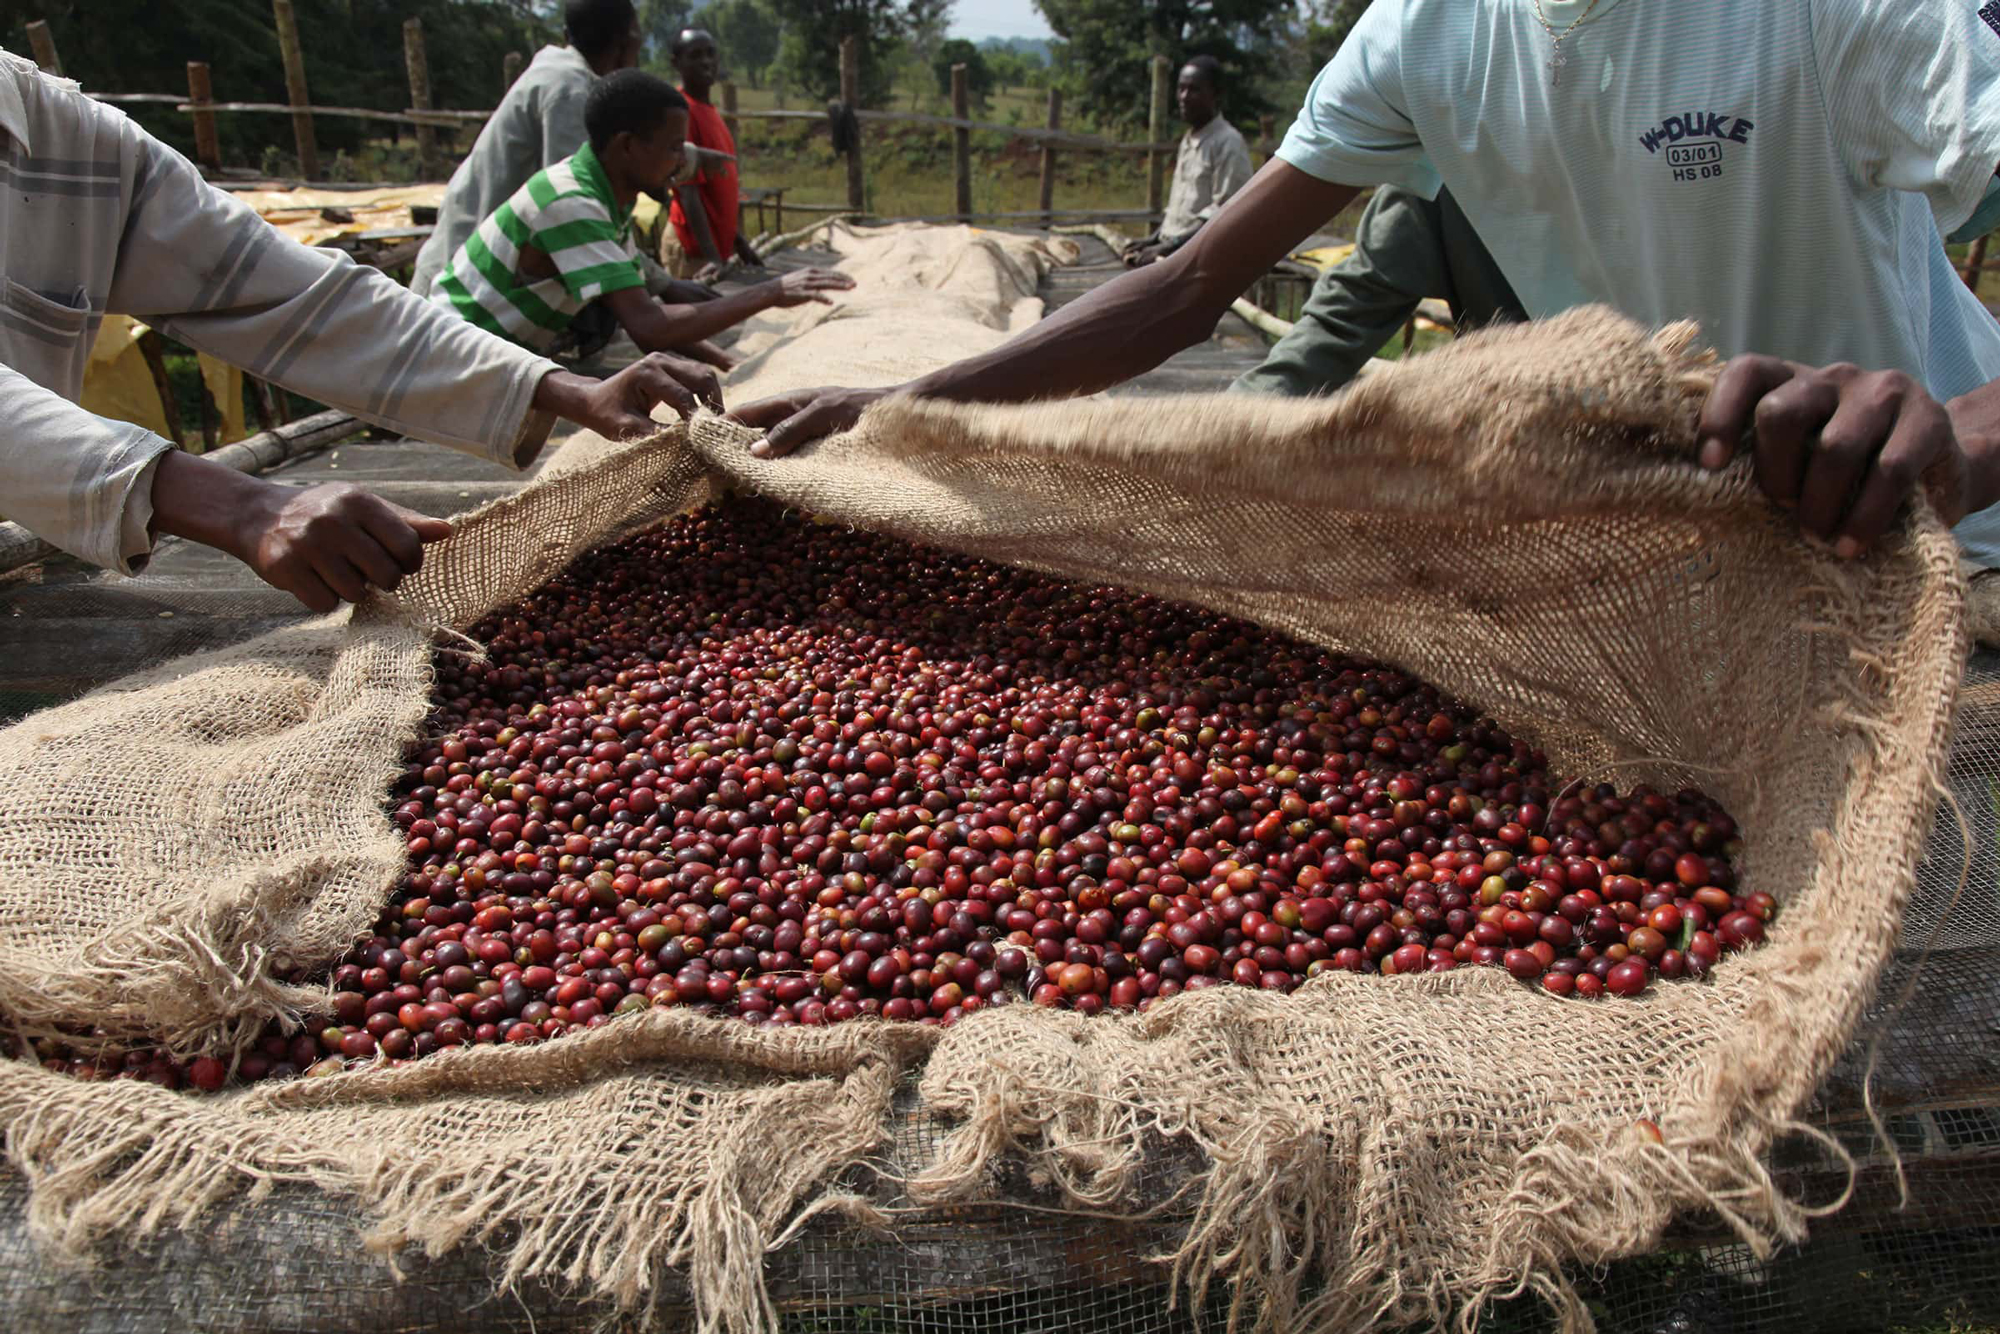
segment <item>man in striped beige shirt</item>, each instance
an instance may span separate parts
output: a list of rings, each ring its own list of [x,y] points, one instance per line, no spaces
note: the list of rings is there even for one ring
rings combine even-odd
[[[192,456],[143,428],[94,416],[76,404],[97,327],[108,312],[127,313],[253,374],[391,429],[521,468],[534,461],[558,415],[614,437],[647,433],[659,402],[689,415],[700,400],[720,404],[714,372],[676,357],[650,357],[610,380],[592,381],[459,320],[344,256],[290,242],[121,113],[0,50],[0,408],[9,424],[0,438],[0,514],[81,559],[128,575],[140,572],[162,533],[185,537],[227,551],[317,612],[396,584],[421,564],[423,544],[448,534],[449,524],[409,512],[349,485],[289,488]]]
[[[663,80],[635,69],[604,77],[591,91],[584,112],[589,141],[573,155],[537,173],[478,227],[435,281],[430,299],[471,323],[537,352],[553,352],[582,310],[601,301],[640,350],[684,350],[707,359],[721,359],[701,341],[768,308],[831,300],[825,293],[852,288],[853,279],[833,269],[806,268],[711,301],[688,305],[667,304],[649,295],[631,240],[630,215],[641,191],[663,198],[682,163],[689,111],[684,97]]]

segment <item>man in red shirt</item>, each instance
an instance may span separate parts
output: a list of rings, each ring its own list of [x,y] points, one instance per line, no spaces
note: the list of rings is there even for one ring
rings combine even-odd
[[[716,277],[732,256],[756,268],[764,262],[738,232],[739,178],[734,160],[704,166],[691,181],[677,186],[668,216],[688,261],[701,264],[703,281]],[[735,156],[734,139],[718,110],[710,102],[720,63],[716,40],[706,30],[685,29],[676,37],[670,52],[689,106],[688,144]]]

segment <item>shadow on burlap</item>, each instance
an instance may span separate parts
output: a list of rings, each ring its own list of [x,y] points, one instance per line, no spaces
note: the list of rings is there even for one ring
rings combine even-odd
[[[1619,1003],[1561,1001],[1488,968],[1395,979],[1327,974],[1287,997],[1230,987],[1185,994],[1140,1016],[1084,1017],[1021,1006],[982,1012],[944,1032],[877,1022],[774,1032],[660,1008],[540,1048],[458,1050],[411,1066],[194,1098],[139,1084],[79,1085],[26,1063],[0,1068],[0,1130],[32,1188],[26,1219],[47,1254],[77,1255],[133,1228],[188,1227],[238,1192],[303,1187],[360,1204],[383,1247],[489,1245],[502,1286],[560,1285],[643,1309],[661,1264],[678,1270],[705,1329],[747,1330],[777,1321],[765,1287],[765,1249],[824,1209],[893,1233],[900,1222],[837,1184],[888,1145],[899,1084],[940,1132],[904,1191],[914,1205],[972,1204],[990,1196],[1004,1161],[1071,1213],[1134,1218],[1158,1203],[1160,1146],[1185,1156],[1177,1197],[1193,1221],[1160,1241],[1192,1305],[1243,1301],[1273,1325],[1360,1329],[1384,1321],[1442,1321],[1503,1293],[1540,1293],[1570,1322],[1589,1318],[1566,1272],[1652,1248],[1677,1210],[1712,1210],[1753,1252],[1804,1233],[1812,1208],[1784,1191],[1764,1160],[1846,1046],[1896,938],[1940,775],[1965,646],[1961,584],[1951,537],[1927,510],[1865,564],[1839,565],[1759,500],[1745,471],[1703,476],[1686,462],[1708,368],[1676,330],[1655,338],[1599,310],[1483,335],[1321,401],[1155,400],[983,408],[885,402],[854,431],[791,461],[752,461],[739,428],[707,418],[636,447],[584,440],[552,475],[465,520],[396,601],[164,668],[0,732],[0,817],[17,835],[0,862],[0,1006],[28,1030],[91,1023],[192,1048],[224,1046],[325,994],[309,977],[372,920],[402,861],[382,797],[423,712],[434,635],[520,596],[602,538],[708,501],[724,485],[768,494],[828,518],[1074,577],[1185,599],[1409,669],[1503,719],[1577,781],[1698,783],[1725,801],[1747,833],[1744,878],[1786,905],[1767,945],[1688,983]],[[197,889],[154,873],[219,848]]]

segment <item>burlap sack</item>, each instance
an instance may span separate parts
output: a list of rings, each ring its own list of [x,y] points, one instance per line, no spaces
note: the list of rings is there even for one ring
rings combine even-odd
[[[1392,979],[1329,974],[1284,997],[1230,987],[1185,994],[1140,1016],[1080,1016],[1009,1006],[940,1032],[881,1022],[773,1032],[662,1008],[538,1048],[457,1050],[414,1065],[195,1098],[140,1084],[82,1085],[22,1062],[0,1069],[0,1131],[32,1185],[31,1224],[61,1254],[131,1226],[187,1225],[229,1192],[298,1180],[362,1201],[389,1242],[500,1247],[506,1282],[544,1275],[641,1302],[660,1262],[688,1270],[706,1329],[748,1330],[774,1321],[758,1273],[762,1250],[813,1210],[844,1206],[836,1176],[880,1144],[896,1079],[917,1071],[924,1102],[960,1125],[912,1186],[920,1200],[975,1198],[1001,1155],[1022,1155],[1082,1209],[1133,1213],[1145,1146],[1164,1137],[1200,1151],[1178,1273],[1197,1289],[1224,1278],[1273,1325],[1348,1328],[1473,1312],[1482,1298],[1529,1287],[1586,1323],[1562,1272],[1648,1247],[1676,1209],[1714,1209],[1755,1246],[1802,1233],[1809,1211],[1776,1190],[1762,1160],[1846,1042],[1898,930],[1935,787],[1964,650],[1963,593],[1951,538],[1927,510],[1865,564],[1835,563],[1759,500],[1745,471],[1702,476],[1686,463],[1706,363],[1599,310],[1483,336],[1322,401],[1122,400],[1000,409],[885,402],[854,431],[789,461],[750,460],[741,430],[709,418],[638,447],[582,446],[568,465],[464,522],[396,602],[179,664],[0,732],[0,827],[0,1007],[25,1027],[83,1025],[217,1045],[319,994],[308,978],[373,918],[399,860],[382,795],[422,710],[435,627],[459,627],[533,587],[602,535],[704,502],[723,481],[844,521],[1046,570],[1187,599],[1404,666],[1501,717],[1576,780],[1698,782],[1728,803],[1748,834],[1743,875],[1786,905],[1768,943],[1695,984],[1660,985],[1636,1001],[1561,1001],[1488,968]]]

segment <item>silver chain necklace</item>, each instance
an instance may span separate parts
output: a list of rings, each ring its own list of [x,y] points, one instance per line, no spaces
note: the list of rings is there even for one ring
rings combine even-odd
[[[1559,33],[1554,28],[1545,17],[1540,0],[1532,0],[1534,15],[1552,41],[1552,54],[1548,63],[1551,75],[1551,88],[1559,87],[1561,71],[1567,61],[1567,56],[1563,48],[1563,42],[1591,15],[1600,0],[1592,0],[1580,15]]]

